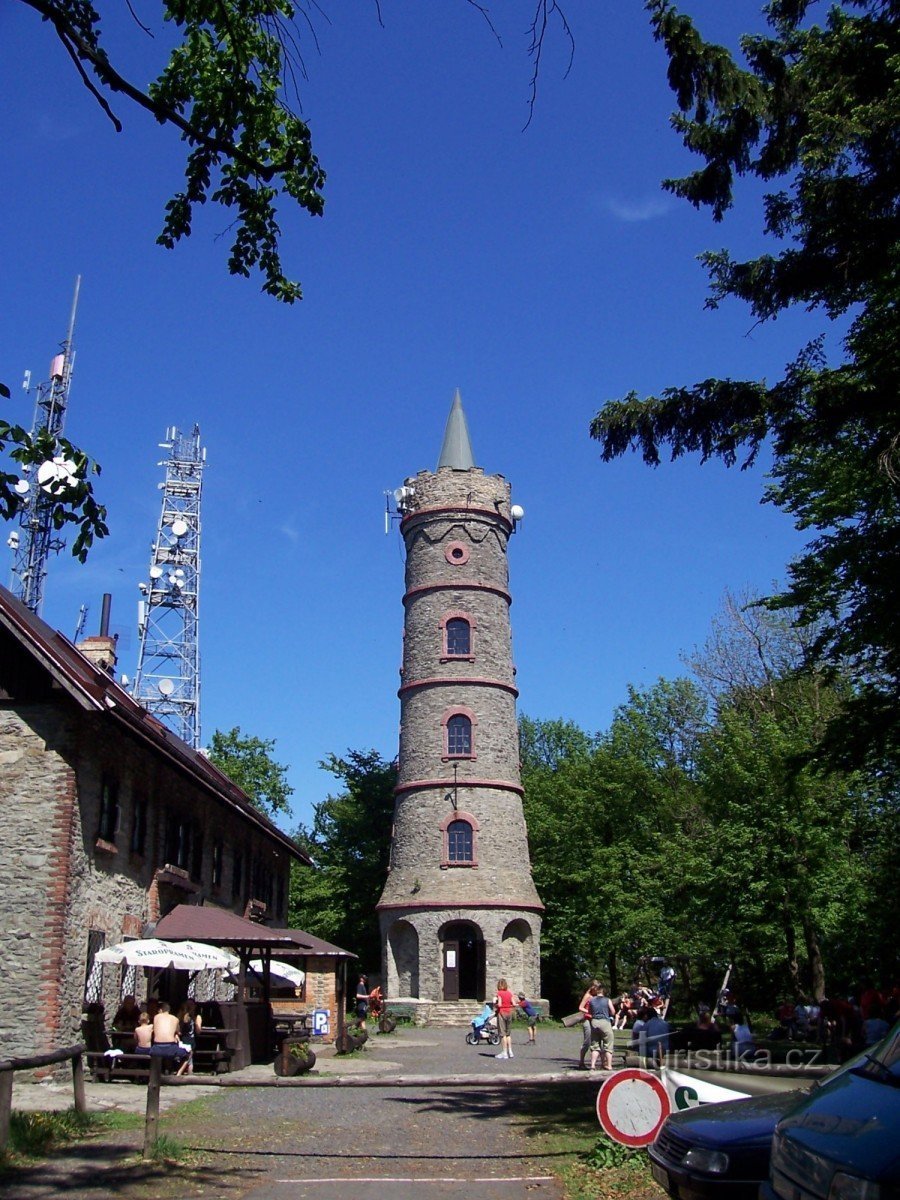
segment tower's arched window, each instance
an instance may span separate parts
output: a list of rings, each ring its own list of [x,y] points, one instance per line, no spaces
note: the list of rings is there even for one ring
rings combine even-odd
[[[478,868],[478,840],[479,822],[473,814],[458,809],[448,814],[440,826],[443,848],[441,869],[454,867]]]
[[[451,656],[468,656],[471,652],[471,627],[469,621],[460,617],[454,617],[447,621],[446,628],[446,655]]]
[[[447,753],[449,757],[457,757],[470,756],[472,752],[472,720],[464,714],[456,713],[447,720]]]
[[[474,638],[476,622],[471,614],[463,610],[451,610],[445,612],[440,620],[441,638],[441,661],[445,662],[456,659],[466,659],[474,662]]]
[[[451,822],[447,829],[447,861],[453,863],[472,862],[474,858],[473,829],[471,824],[467,820],[458,819]]]

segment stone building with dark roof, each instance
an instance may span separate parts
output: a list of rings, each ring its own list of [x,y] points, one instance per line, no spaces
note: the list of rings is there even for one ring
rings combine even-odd
[[[78,1040],[82,1010],[86,1000],[114,1007],[131,982],[116,972],[96,969],[92,958],[104,945],[142,935],[179,903],[211,905],[280,926],[286,925],[290,863],[310,861],[292,840],[262,814],[236,785],[140,706],[113,678],[114,640],[92,637],[79,649],[0,587],[0,952],[4,983],[0,1017],[0,1045],[6,1055],[31,1055]]]

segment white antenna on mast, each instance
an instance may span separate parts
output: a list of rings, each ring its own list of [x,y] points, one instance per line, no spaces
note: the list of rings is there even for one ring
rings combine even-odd
[[[51,362],[48,381],[38,385],[31,436],[48,434],[54,449],[50,460],[40,464],[32,479],[28,479],[29,467],[23,468],[23,477],[13,486],[22,499],[18,512],[19,536],[13,546],[14,556],[11,587],[15,595],[36,614],[40,614],[48,559],[51,551],[58,553],[66,543],[54,526],[53,517],[60,485],[67,486],[76,481],[75,464],[58,454],[58,445],[63,433],[74,361],[74,331],[81,281],[80,274],[76,279],[73,301],[65,340]],[[23,385],[26,391],[31,391],[31,371],[26,371]]]

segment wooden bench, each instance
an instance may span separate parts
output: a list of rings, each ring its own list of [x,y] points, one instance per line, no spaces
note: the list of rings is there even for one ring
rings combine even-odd
[[[93,1078],[96,1082],[111,1082],[118,1079],[131,1079],[148,1083],[150,1066],[149,1055],[129,1053],[118,1055],[109,1055],[96,1051],[87,1053],[85,1057]]]
[[[225,1047],[208,1049],[195,1048],[193,1055],[193,1070],[208,1070],[216,1074],[227,1073],[230,1069],[235,1050]]]

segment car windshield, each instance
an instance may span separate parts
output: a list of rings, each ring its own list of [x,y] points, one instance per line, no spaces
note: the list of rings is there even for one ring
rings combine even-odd
[[[888,1035],[865,1055],[865,1060],[856,1069],[856,1073],[869,1077],[900,1085],[900,1022]]]

